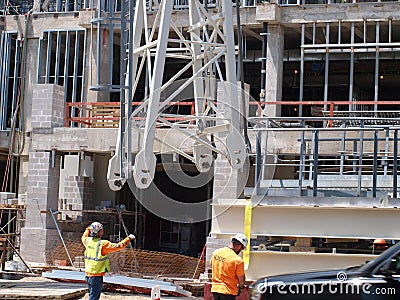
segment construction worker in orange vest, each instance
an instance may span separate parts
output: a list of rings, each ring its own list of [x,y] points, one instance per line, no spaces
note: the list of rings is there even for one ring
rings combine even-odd
[[[235,300],[236,296],[239,295],[244,286],[245,282],[244,261],[238,254],[247,247],[248,241],[247,237],[243,234],[236,234],[232,239],[229,246],[218,249],[214,251],[211,258],[212,276],[212,286],[211,290],[214,300]]]

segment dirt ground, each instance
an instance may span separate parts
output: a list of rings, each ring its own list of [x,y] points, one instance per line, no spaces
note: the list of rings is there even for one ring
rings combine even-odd
[[[142,294],[124,293],[110,292],[104,291],[101,295],[100,300],[118,300],[122,299],[141,300],[150,300],[152,296]],[[54,282],[53,280],[41,277],[27,277],[20,279],[20,281],[37,283],[44,282]],[[204,299],[201,297],[176,297],[165,295],[161,295],[161,300],[197,300]],[[87,292],[84,297],[75,298],[74,300],[89,300],[89,295]]]
[[[148,300],[152,298],[148,295],[144,295],[127,293],[118,293],[102,292],[100,299],[101,300],[117,300],[122,299],[143,300]],[[162,294],[161,299],[164,300],[199,300],[204,298],[188,297],[179,297],[163,296]],[[83,297],[78,299],[81,300],[88,300],[89,298],[89,294],[87,294]]]

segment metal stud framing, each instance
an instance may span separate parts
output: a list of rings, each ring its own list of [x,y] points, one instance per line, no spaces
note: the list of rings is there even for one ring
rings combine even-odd
[[[66,30],[54,30],[44,31],[39,43],[38,58],[39,56],[38,67],[38,75],[37,82],[49,84],[54,83],[65,87],[65,102],[81,102],[84,98],[84,77],[86,45],[86,31],[79,29],[68,29]],[[71,113],[75,116],[75,110]]]
[[[18,95],[18,84],[20,64],[21,45],[20,41],[17,37],[17,33],[11,32],[2,32],[1,36],[0,53],[3,53],[3,57],[0,61],[0,108],[1,106],[0,115],[0,130],[5,130],[10,128],[13,113],[16,107]]]

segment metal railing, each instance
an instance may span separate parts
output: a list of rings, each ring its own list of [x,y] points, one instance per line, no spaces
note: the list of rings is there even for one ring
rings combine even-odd
[[[336,101],[289,101],[263,102],[263,106],[306,106],[317,107],[322,116],[328,117],[322,120],[321,119],[309,117],[300,118],[280,117],[275,121],[275,125],[279,127],[299,127],[307,125],[309,127],[344,127],[355,126],[378,125],[400,125],[398,119],[400,116],[400,111],[396,110],[385,110],[379,111],[369,110],[349,110],[349,108],[357,107],[361,106],[365,109],[369,107],[373,108],[374,105],[385,106],[389,105],[394,106],[400,105],[400,101]],[[120,114],[120,102],[66,102],[65,127],[117,127]],[[195,105],[194,101],[189,101],[185,102],[172,102],[169,107],[175,107],[174,111],[168,111],[169,115],[174,114],[176,120],[184,120],[188,116],[194,115],[195,111],[194,109]],[[255,117],[261,108],[260,102],[254,101],[249,101],[249,117]],[[132,106],[137,107],[144,102],[134,102]],[[330,109],[326,111],[323,110],[324,105]],[[363,116],[365,119],[361,125],[360,121]],[[180,107],[186,109],[177,109]]]
[[[256,178],[260,178],[260,183],[257,188],[257,194],[267,194],[277,196],[345,197],[398,198],[398,133],[400,129],[400,117],[390,120],[396,122],[397,126],[384,125],[386,118],[375,117],[376,124],[370,124],[371,118],[365,117],[333,117],[321,117],[307,118],[303,117],[279,118],[256,117],[248,119],[255,124],[254,129],[257,133],[258,141],[263,141],[255,158],[257,165]],[[350,126],[319,128],[308,127],[305,123],[311,121],[324,123],[335,122],[342,124],[347,124],[352,121],[357,121],[358,126]],[[274,125],[282,121],[295,121],[300,124],[298,128],[278,128]]]
[[[66,105],[66,110],[64,120],[64,127],[74,127],[97,128],[107,128],[118,127],[120,119],[120,102],[84,102],[72,103],[68,102]],[[166,117],[167,120],[174,121],[184,120],[185,118],[179,108],[184,108],[188,111],[187,115],[194,115],[194,102],[172,102],[165,109],[172,108],[178,117]],[[143,104],[142,102],[133,102],[132,106],[136,108]],[[145,120],[145,117],[136,116],[135,119]],[[146,113],[144,110],[143,115]]]
[[[396,0],[278,0],[278,4],[282,6],[301,5],[323,5],[336,4],[340,4],[371,3],[392,2],[399,2]],[[273,1],[268,1],[271,2]]]
[[[42,12],[76,12],[85,9],[101,8],[102,11],[106,12],[110,12],[109,9],[110,5],[105,4],[109,1],[103,0],[51,0],[49,1],[44,1],[38,9]],[[18,1],[14,1],[0,1],[0,14],[12,15],[25,14],[33,8],[34,0]],[[174,0],[174,5],[173,9],[176,11],[189,9],[189,0]],[[242,0],[242,7],[253,7],[262,2],[262,0]],[[151,0],[147,2],[147,9],[149,12],[158,10],[158,0]],[[120,12],[122,0],[118,0],[112,5],[114,12]],[[220,0],[207,0],[207,6],[210,8],[216,7],[219,1]]]

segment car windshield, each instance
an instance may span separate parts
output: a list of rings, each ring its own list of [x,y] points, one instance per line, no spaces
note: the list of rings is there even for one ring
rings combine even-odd
[[[380,254],[378,257],[373,260],[368,262],[364,265],[359,268],[359,271],[363,272],[364,271],[371,271],[376,268],[376,267],[389,260],[390,259],[394,259],[399,262],[399,268],[400,266],[400,242],[398,242],[398,243],[388,249]]]

